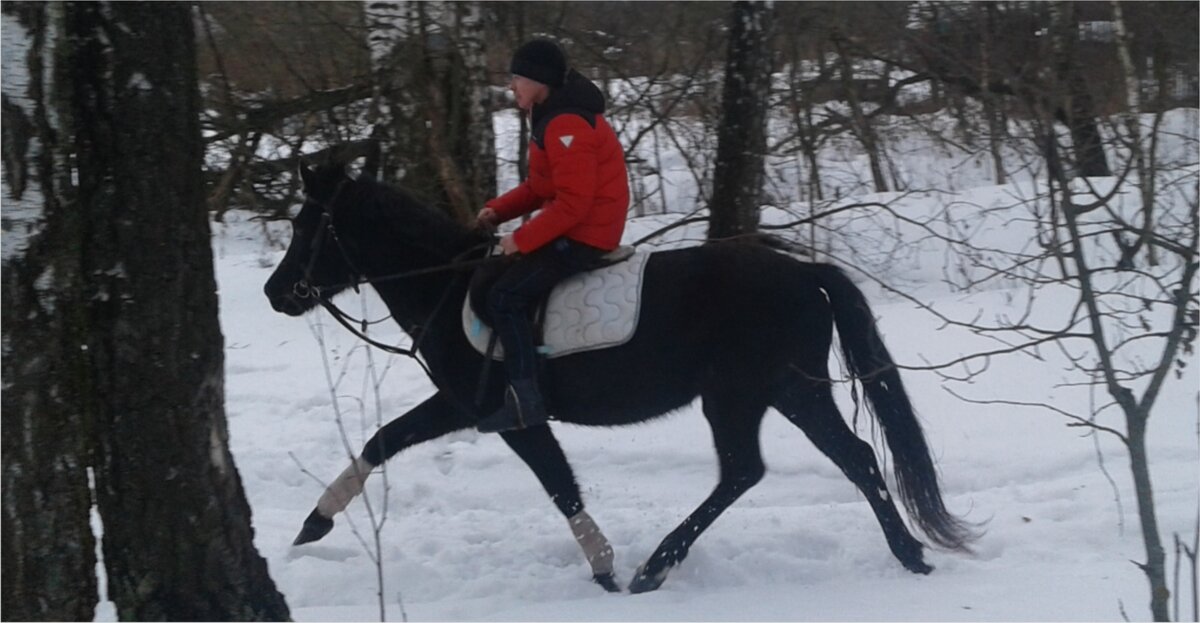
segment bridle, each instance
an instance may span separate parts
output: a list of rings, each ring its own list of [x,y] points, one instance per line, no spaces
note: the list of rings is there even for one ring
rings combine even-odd
[[[293,293],[300,299],[313,298],[319,301],[323,300],[321,287],[310,285],[312,281],[312,273],[327,235],[336,243],[343,259],[350,268],[352,276],[351,282],[332,287],[335,289],[340,289],[347,286],[352,286],[357,294],[361,274],[351,261],[333,225],[333,206],[349,179],[344,177],[335,188],[334,192],[328,201],[317,201],[310,195],[309,200],[318,204],[321,208],[321,220],[316,230],[310,252],[310,256],[302,274],[302,278],[293,285]]]
[[[339,291],[350,286],[357,293],[361,284],[375,284],[442,272],[454,271],[459,273],[447,285],[429,316],[430,320],[438,316],[457,284],[462,271],[495,260],[490,254],[497,241],[493,235],[486,242],[475,245],[453,257],[445,264],[370,278],[357,268],[340,237],[333,223],[333,207],[349,178],[343,178],[328,201],[317,201],[310,196],[322,209],[321,222],[316,231],[309,257],[301,279],[294,284],[293,293],[300,299],[312,298],[325,309],[347,330],[370,345],[389,353],[406,356],[416,361],[432,380],[436,376],[418,356],[419,349],[428,331],[428,323],[415,325],[408,331],[414,340],[409,348],[386,344],[372,338],[366,334],[369,325],[386,321],[390,316],[374,321],[354,318],[336,305],[325,295],[325,291]],[[352,277],[348,282],[321,287],[312,285],[312,274],[326,238],[333,240]],[[483,257],[473,259],[464,259],[482,250]]]

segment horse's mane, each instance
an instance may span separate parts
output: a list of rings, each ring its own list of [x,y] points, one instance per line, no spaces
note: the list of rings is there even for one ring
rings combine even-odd
[[[427,204],[408,191],[397,186],[379,181],[368,175],[360,175],[354,185],[354,201],[360,208],[370,212],[376,218],[382,220],[387,228],[407,238],[417,238],[427,241],[441,241],[456,245],[465,239],[472,237],[469,229],[452,218],[446,213]]]
[[[431,227],[463,229],[463,228],[445,213],[430,206],[410,192],[392,184],[381,182],[366,174],[358,177],[356,185],[358,200],[364,207],[375,210],[385,215],[402,216],[406,225],[412,225],[411,220],[415,218],[428,223]]]

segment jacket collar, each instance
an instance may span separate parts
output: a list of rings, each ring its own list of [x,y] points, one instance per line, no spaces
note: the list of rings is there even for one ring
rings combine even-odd
[[[596,85],[573,69],[570,69],[562,88],[552,89],[546,100],[534,106],[531,115],[531,125],[538,134],[552,118],[564,112],[578,113],[594,125],[594,116],[605,112],[606,106],[603,94]]]

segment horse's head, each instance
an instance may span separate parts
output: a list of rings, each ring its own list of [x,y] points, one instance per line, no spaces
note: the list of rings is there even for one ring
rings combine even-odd
[[[321,299],[331,297],[350,285],[356,277],[341,242],[337,239],[334,228],[342,219],[335,218],[351,209],[347,204],[351,186],[356,182],[347,175],[344,165],[332,164],[313,168],[303,165],[299,168],[306,200],[297,216],[292,220],[293,234],[289,247],[283,259],[266,283],[264,290],[274,310],[293,316],[298,316],[315,307]]]

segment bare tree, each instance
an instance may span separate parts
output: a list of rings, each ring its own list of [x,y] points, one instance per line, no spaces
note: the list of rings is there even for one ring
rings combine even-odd
[[[979,248],[967,240],[957,241],[981,275],[971,285],[1006,279],[1029,287],[1025,314],[987,325],[976,320],[956,322],[997,340],[1002,347],[967,359],[981,359],[1013,353],[1036,354],[1040,348],[1055,347],[1064,353],[1079,383],[1105,392],[1111,401],[1084,415],[1055,408],[1073,424],[1117,437],[1128,451],[1146,559],[1138,564],[1150,584],[1150,610],[1155,620],[1169,620],[1165,559],[1155,506],[1146,433],[1164,384],[1183,377],[1187,357],[1193,355],[1200,321],[1200,293],[1197,288],[1200,199],[1195,170],[1196,136],[1191,135],[1182,161],[1151,158],[1142,179],[1131,159],[1138,157],[1133,150],[1113,145],[1111,151],[1120,155],[1123,174],[1095,187],[1052,167],[1047,192],[1024,202],[1025,212],[1012,218],[1037,224],[1038,248],[1029,253]],[[1047,320],[1033,298],[1047,289],[1068,290],[1074,301],[1064,314]],[[1141,135],[1154,145],[1163,131],[1160,112],[1150,119],[1138,119]],[[1157,215],[1153,231],[1145,228],[1150,209]],[[977,366],[964,377],[973,378],[983,371]],[[1119,423],[1110,422],[1113,411],[1120,414]],[[1151,261],[1148,249],[1155,248],[1156,259]],[[1058,142],[1050,142],[1050,150],[1059,149]]]
[[[1153,233],[1119,213],[1108,196],[1083,204],[1077,204],[1065,179],[1058,179],[1061,221],[1052,225],[1066,228],[1065,245],[1054,250],[1073,271],[1071,277],[1078,286],[1087,324],[1084,333],[1094,348],[1096,359],[1082,364],[1082,369],[1094,375],[1124,415],[1124,434],[1116,433],[1129,450],[1147,560],[1139,565],[1150,583],[1150,607],[1156,621],[1169,620],[1164,551],[1158,527],[1146,445],[1146,430],[1162,385],[1177,367],[1180,353],[1193,349],[1197,328],[1198,301],[1196,288],[1198,207],[1200,200],[1194,193],[1187,197],[1188,187],[1195,188],[1195,179],[1167,182],[1177,191],[1184,191],[1185,210],[1167,215]],[[1165,256],[1165,271],[1153,271],[1148,262],[1135,260],[1122,248],[1122,256],[1130,261],[1106,265],[1086,252],[1091,238],[1108,232],[1119,247],[1124,236],[1147,241],[1146,248],[1155,247]],[[1158,358],[1148,366],[1121,356],[1128,345],[1145,338],[1155,339],[1159,346]],[[1137,294],[1152,311],[1167,310],[1170,315],[1153,323],[1141,313],[1113,301]],[[1101,231],[1084,220],[1091,211],[1107,211],[1101,226],[1109,231]],[[1125,272],[1134,277],[1131,286],[1115,285],[1109,277]],[[1142,336],[1128,334],[1137,321],[1146,331]],[[1159,173],[1151,169],[1149,177],[1137,180],[1140,185],[1152,184],[1150,177]],[[1153,209],[1153,203],[1141,207],[1143,211]],[[1153,202],[1161,199],[1156,195],[1149,196]],[[1141,386],[1140,396],[1133,388]]]

